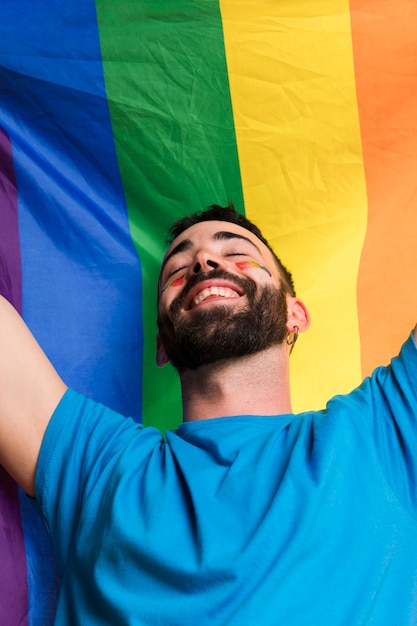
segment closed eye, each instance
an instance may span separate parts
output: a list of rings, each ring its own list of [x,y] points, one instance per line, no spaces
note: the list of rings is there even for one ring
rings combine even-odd
[[[182,270],[184,270],[188,269],[188,266],[186,264],[175,269],[168,274],[166,278],[169,279],[173,276],[178,272]]]

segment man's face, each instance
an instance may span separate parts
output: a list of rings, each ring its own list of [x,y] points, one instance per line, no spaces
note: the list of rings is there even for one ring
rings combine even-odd
[[[158,323],[161,341],[167,357],[178,370],[195,369],[201,365],[256,352],[283,341],[286,335],[286,297],[280,285],[279,272],[270,250],[254,235],[236,224],[219,221],[210,221],[196,224],[185,231],[172,243],[165,256],[160,277]]]

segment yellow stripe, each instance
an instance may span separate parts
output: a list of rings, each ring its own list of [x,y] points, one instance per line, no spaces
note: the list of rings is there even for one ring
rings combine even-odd
[[[246,211],[247,216],[258,224],[280,257],[293,273],[298,294],[308,307],[312,318],[311,329],[301,338],[291,357],[293,400],[293,410],[298,411],[322,407],[333,394],[350,390],[361,378],[356,289],[359,259],[366,229],[367,203],[355,89],[348,0],[296,0],[220,0],[230,84]]]

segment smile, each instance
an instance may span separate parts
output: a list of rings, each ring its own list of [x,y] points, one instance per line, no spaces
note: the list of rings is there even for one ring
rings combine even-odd
[[[220,300],[224,299],[224,301],[237,299],[244,295],[244,289],[230,280],[218,279],[210,279],[200,282],[191,289],[186,298],[183,306],[184,310],[190,310],[210,300]]]
[[[200,304],[207,299],[213,297],[218,297],[230,299],[235,299],[240,297],[240,294],[233,290],[229,288],[216,286],[212,286],[204,289],[196,295],[193,299],[191,303],[191,308]]]

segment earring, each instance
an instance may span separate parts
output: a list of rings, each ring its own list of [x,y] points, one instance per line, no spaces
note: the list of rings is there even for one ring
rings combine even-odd
[[[300,333],[298,326],[294,326],[294,328],[293,332],[288,332],[286,338],[286,340],[287,344],[291,346],[291,348],[290,353],[291,353],[297,340],[299,336],[299,331]]]

